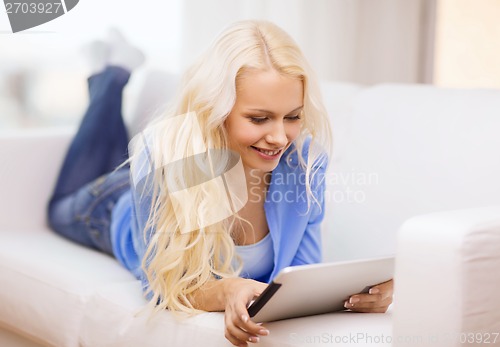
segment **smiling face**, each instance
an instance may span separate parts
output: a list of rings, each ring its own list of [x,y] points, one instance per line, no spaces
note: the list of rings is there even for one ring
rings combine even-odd
[[[244,166],[246,170],[256,169],[264,173],[274,170],[284,152],[299,135],[302,121],[301,117],[303,105],[303,81],[281,75],[273,69],[268,70],[247,70],[237,82],[237,92],[235,105],[226,120],[225,124],[229,140],[229,147],[240,154]]]

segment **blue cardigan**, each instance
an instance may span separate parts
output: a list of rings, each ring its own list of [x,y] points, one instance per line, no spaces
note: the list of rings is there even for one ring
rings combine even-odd
[[[311,185],[311,189],[319,204],[312,200],[308,209],[308,198],[306,194],[305,173],[298,164],[298,156],[296,151],[288,155],[294,148],[293,143],[282,157],[277,167],[273,170],[271,180],[264,205],[268,225],[274,248],[274,267],[272,272],[256,280],[269,283],[284,267],[321,262],[322,257],[320,225],[324,216],[325,171],[327,166],[327,159],[325,154],[313,165],[313,171],[317,170]],[[142,233],[148,216],[151,200],[146,198],[140,200],[136,191],[133,187],[121,197],[113,209],[111,228],[111,238],[114,254],[120,263],[142,281],[144,291],[149,287],[141,266],[141,260],[146,250],[146,244]],[[307,139],[302,150],[306,162],[310,139]]]

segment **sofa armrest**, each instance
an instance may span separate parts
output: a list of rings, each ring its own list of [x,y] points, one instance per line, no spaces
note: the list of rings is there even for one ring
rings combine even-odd
[[[17,230],[41,228],[46,228],[46,205],[52,191],[65,154],[70,141],[76,130],[73,126],[66,128],[52,128],[11,130],[0,132],[0,159],[2,163],[0,167],[0,230]]]
[[[436,213],[415,217],[405,222],[399,231],[396,261],[393,339],[393,346],[437,346],[441,347],[471,345],[479,345],[489,339],[489,344],[500,345],[500,300],[499,296],[500,278],[500,206],[487,207]]]

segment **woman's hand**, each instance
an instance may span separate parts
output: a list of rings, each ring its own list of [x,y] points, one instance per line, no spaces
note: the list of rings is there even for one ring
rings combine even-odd
[[[345,302],[344,306],[354,312],[373,313],[385,313],[392,302],[393,292],[393,281],[392,279],[388,281],[371,287],[368,294],[354,294]]]
[[[234,346],[248,346],[247,342],[259,343],[259,336],[266,336],[270,332],[264,327],[251,321],[248,315],[247,307],[251,300],[260,295],[268,284],[249,279],[235,278],[225,280],[224,294],[225,300],[225,336]]]

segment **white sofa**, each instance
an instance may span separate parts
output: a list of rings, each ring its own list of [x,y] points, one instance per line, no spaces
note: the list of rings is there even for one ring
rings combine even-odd
[[[269,323],[270,335],[261,339],[260,346],[459,346],[462,338],[470,345],[479,345],[479,339],[500,344],[500,237],[500,90],[450,90],[418,85],[383,85],[366,88],[347,84],[323,83],[322,88],[332,121],[335,138],[334,152],[327,181],[327,214],[323,225],[325,260],[330,261],[396,253],[395,302],[387,314],[356,314],[344,312]],[[110,347],[115,346],[229,346],[223,335],[223,317],[221,313],[208,313],[179,322],[167,311],[149,321],[138,282],[112,258],[67,241],[46,228],[45,207],[74,128],[50,128],[34,130],[3,130],[0,134],[0,334],[0,346]]]

